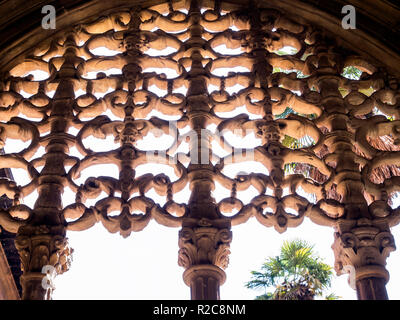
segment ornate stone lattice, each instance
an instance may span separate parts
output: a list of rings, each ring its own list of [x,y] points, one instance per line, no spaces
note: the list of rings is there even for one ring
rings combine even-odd
[[[384,271],[385,259],[394,245],[389,229],[399,222],[399,209],[390,208],[392,196],[400,190],[399,163],[400,157],[399,82],[381,67],[375,66],[349,49],[338,47],[334,39],[317,27],[301,23],[277,10],[225,3],[192,0],[188,2],[170,2],[148,8],[121,8],[105,16],[77,25],[38,45],[2,79],[0,97],[0,143],[7,148],[8,139],[19,139],[29,144],[25,149],[0,155],[0,166],[4,168],[22,168],[29,173],[30,183],[23,185],[4,179],[0,181],[0,193],[14,200],[10,209],[0,211],[0,223],[6,230],[18,233],[17,242],[24,267],[24,298],[44,298],[36,277],[44,265],[54,265],[58,272],[67,270],[70,258],[65,236],[67,230],[84,231],[100,221],[108,231],[126,236],[145,228],[151,219],[169,227],[181,227],[179,246],[179,264],[187,269],[185,280],[192,288],[192,298],[219,298],[219,293],[211,295],[198,289],[204,280],[217,291],[224,278],[223,270],[228,263],[231,226],[241,224],[253,216],[262,224],[283,233],[289,227],[297,227],[306,216],[318,224],[336,228],[335,248],[338,273],[346,263],[363,269],[363,277],[368,277],[369,264],[374,275],[386,277]],[[80,175],[87,169],[100,164],[115,164],[120,176],[109,176],[107,171],[78,183]],[[167,174],[136,174],[137,168],[144,164],[166,165],[174,170],[175,178]],[[100,151],[91,149],[89,137],[100,139],[113,138],[115,143]],[[76,194],[75,202],[65,206],[62,201],[63,190],[68,187]],[[359,79],[343,77],[343,69],[350,66],[363,71]],[[236,163],[246,163],[245,171],[230,176],[228,168]],[[33,208],[23,204],[23,199],[35,191],[39,192]],[[190,197],[184,204],[176,200],[176,195],[190,188]],[[239,141],[253,134],[253,146],[242,148]],[[264,169],[254,173],[248,161],[260,163]],[[229,196],[216,202],[214,198],[222,190],[228,191]],[[151,198],[151,191],[165,198],[164,204]],[[169,144],[155,142],[169,135]],[[242,196],[246,190],[254,194],[248,199]],[[371,253],[372,258],[361,257],[363,251]],[[144,143],[153,134],[153,144]]]

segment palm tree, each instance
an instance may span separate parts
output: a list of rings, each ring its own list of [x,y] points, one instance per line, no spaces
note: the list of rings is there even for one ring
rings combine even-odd
[[[321,261],[320,257],[316,256],[313,250],[313,246],[302,240],[284,241],[279,256],[267,258],[263,264],[260,271],[251,271],[252,279],[246,283],[246,287],[252,289],[275,287],[275,291],[266,293],[256,298],[258,300],[313,300],[315,296],[321,296],[324,291],[330,287],[333,273],[331,267]],[[337,298],[335,295],[331,294],[325,298],[331,300]]]

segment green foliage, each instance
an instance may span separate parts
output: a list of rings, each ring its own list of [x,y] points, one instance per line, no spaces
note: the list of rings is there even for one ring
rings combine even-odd
[[[302,240],[284,241],[279,256],[271,257],[267,258],[261,267],[261,271],[251,271],[251,281],[246,283],[246,288],[255,289],[275,287],[275,291],[257,297],[258,300],[268,300],[272,299],[279,300],[308,300],[320,295],[331,286],[332,268],[323,262],[313,251],[313,246]],[[332,294],[327,297],[333,298],[336,297]]]
[[[341,297],[334,294],[335,293],[330,293],[330,294],[325,296],[325,300],[337,300],[341,298]]]
[[[339,90],[343,98],[349,93],[349,91],[343,88],[339,88]]]
[[[376,91],[371,87],[367,89],[359,89],[359,93],[360,92],[364,94],[369,97],[370,96]]]
[[[256,297],[255,300],[273,300],[273,294],[271,293],[267,293]]]
[[[301,148],[302,146],[302,145],[298,139],[291,137],[287,135],[285,135],[285,136],[281,143],[282,143],[285,147],[293,149]]]
[[[296,170],[297,163],[289,163],[284,165],[284,173],[287,174],[294,174],[295,172],[295,168]]]
[[[296,72],[296,77],[300,79],[309,77],[305,75],[299,70],[291,69],[293,70],[288,70],[277,67],[274,67],[272,73],[276,73],[280,72],[288,74],[294,72]]]
[[[362,72],[361,70],[353,66],[348,66],[343,69],[343,71],[342,76],[351,80],[358,80],[361,78]]]
[[[275,52],[278,55],[292,55],[297,53],[298,52],[295,48],[291,47],[285,47]]]
[[[315,114],[306,114],[298,113],[292,109],[288,107],[284,110],[284,112],[278,115],[275,115],[275,119],[283,119],[287,118],[290,114],[295,114],[297,115],[302,116],[311,120],[316,118],[318,116]]]
[[[294,113],[294,110],[288,107],[287,107],[282,114],[276,115],[275,116],[276,119],[285,119],[289,114]]]

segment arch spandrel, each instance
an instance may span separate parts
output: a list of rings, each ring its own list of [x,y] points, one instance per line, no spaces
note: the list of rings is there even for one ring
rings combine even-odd
[[[281,0],[273,0],[264,5],[262,1],[256,1],[257,5],[273,8],[286,12],[297,19],[302,23],[307,22],[323,27],[335,37],[340,34],[337,40],[341,46],[349,47],[364,56],[368,56],[378,64],[382,63],[391,69],[394,74],[400,75],[400,70],[397,62],[399,58],[398,48],[400,44],[399,27],[400,11],[395,1],[377,0],[362,1],[358,0],[351,0],[346,2],[325,0],[317,2],[313,0],[301,1]],[[29,7],[23,0],[6,2],[0,5],[0,10],[6,13],[0,21],[0,29],[4,35],[0,41],[1,62],[0,67],[4,71],[13,63],[21,60],[15,58],[35,46],[41,41],[54,35],[57,31],[51,30],[44,30],[40,27],[42,16],[40,12],[43,5],[52,3],[40,1],[31,1]],[[132,1],[126,0],[100,1],[60,0],[53,3],[56,8],[58,19],[57,23],[60,29],[64,29],[72,25],[78,24],[86,20],[95,20],[99,12],[105,15],[121,8],[132,6]],[[341,20],[343,16],[340,12],[342,7],[349,4],[355,6],[357,13],[357,29],[345,32],[341,27]],[[150,1],[135,1],[135,4],[145,7],[162,3],[164,1],[156,0]],[[223,3],[244,4],[248,2],[230,0]]]

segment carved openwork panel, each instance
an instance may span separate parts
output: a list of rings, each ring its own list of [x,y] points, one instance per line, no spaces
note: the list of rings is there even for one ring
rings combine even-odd
[[[318,224],[338,227],[340,221],[366,219],[370,228],[379,223],[381,232],[399,222],[399,210],[390,208],[392,197],[400,191],[399,164],[400,157],[399,82],[384,68],[374,65],[351,50],[337,46],[334,38],[322,30],[272,8],[193,0],[186,2],[170,2],[152,7],[121,8],[96,20],[85,21],[38,45],[2,79],[0,97],[0,140],[7,153],[0,156],[0,167],[24,169],[29,175],[28,183],[0,180],[0,192],[14,200],[11,209],[0,211],[0,224],[10,231],[19,233],[19,242],[24,254],[31,255],[38,250],[30,246],[40,234],[44,234],[47,260],[53,252],[54,241],[60,241],[63,252],[69,252],[62,239],[66,230],[83,231],[100,221],[107,230],[126,237],[145,228],[151,219],[170,227],[183,227],[180,239],[180,264],[186,268],[199,264],[212,264],[222,268],[227,267],[230,241],[230,226],[241,224],[253,216],[262,224],[282,232],[301,223],[306,216]],[[25,271],[41,272],[32,267],[34,257],[26,257]],[[23,140],[23,149],[17,150],[10,139]],[[34,206],[24,205],[24,199],[35,194]],[[74,194],[74,199],[65,201],[64,191]]]

